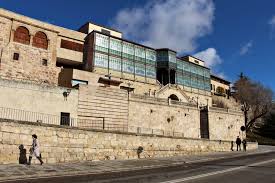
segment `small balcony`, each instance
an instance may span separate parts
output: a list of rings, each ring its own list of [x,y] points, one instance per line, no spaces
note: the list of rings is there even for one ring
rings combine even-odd
[[[71,50],[62,48],[58,48],[57,51],[57,62],[60,63],[64,64],[77,65],[82,64],[83,60],[83,53],[78,51]]]

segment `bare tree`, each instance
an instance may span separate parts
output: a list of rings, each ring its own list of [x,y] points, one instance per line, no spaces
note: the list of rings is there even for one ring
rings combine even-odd
[[[273,93],[271,89],[266,87],[261,84],[257,82],[255,82],[246,77],[241,74],[240,78],[239,80],[235,82],[234,86],[235,92],[234,96],[242,105],[242,111],[244,112],[245,120],[245,126],[247,131],[251,129],[257,120],[267,114],[271,108],[272,104],[272,99]]]

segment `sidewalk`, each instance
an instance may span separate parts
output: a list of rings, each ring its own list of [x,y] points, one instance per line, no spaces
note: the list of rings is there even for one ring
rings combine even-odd
[[[147,169],[163,167],[172,166],[178,165],[186,163],[191,163],[200,162],[218,159],[236,157],[249,155],[254,154],[265,153],[273,151],[275,152],[275,147],[269,146],[259,146],[259,149],[253,151],[241,152],[217,152],[209,154],[189,156],[184,156],[164,158],[155,158],[127,160],[115,160],[95,161],[91,161],[75,163],[50,164],[36,165],[30,165],[32,166],[15,164],[5,165],[0,165],[0,182],[4,182],[10,180],[20,180],[28,178],[34,178],[54,176],[61,176],[83,174],[95,174],[111,172],[115,172],[130,171],[142,169]]]

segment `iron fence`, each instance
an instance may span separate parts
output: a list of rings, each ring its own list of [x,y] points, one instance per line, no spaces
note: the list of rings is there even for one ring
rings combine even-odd
[[[36,112],[22,110],[18,109],[6,108],[0,107],[0,118],[5,119],[10,119],[20,121],[36,122],[49,124],[58,125],[62,125],[75,126],[75,120],[74,118],[62,117],[57,115],[53,115]]]
[[[130,126],[128,128],[129,133],[130,132],[140,134],[158,135],[163,136],[181,137],[184,137],[184,133],[183,132],[171,131],[164,130],[160,129],[155,129],[142,127]]]
[[[143,127],[130,126],[120,123],[114,123],[110,121],[105,121],[104,117],[87,116],[80,118],[74,118],[67,116],[62,116],[47,114],[36,112],[22,110],[18,109],[6,108],[0,107],[0,119],[7,119],[19,121],[33,122],[38,123],[43,123],[53,125],[57,125],[75,127],[83,128],[88,129],[93,129],[109,131],[128,132],[139,134],[161,135],[162,136],[184,137],[184,134],[181,132],[171,131],[167,131],[160,129],[145,128]]]

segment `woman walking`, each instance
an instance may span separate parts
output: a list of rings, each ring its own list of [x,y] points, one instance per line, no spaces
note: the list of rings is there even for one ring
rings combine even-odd
[[[39,148],[39,143],[37,137],[36,133],[35,135],[34,133],[32,136],[33,139],[32,146],[30,149],[30,153],[28,166],[29,165],[31,165],[32,156],[34,155],[40,162],[41,166],[44,162],[42,160]]]

